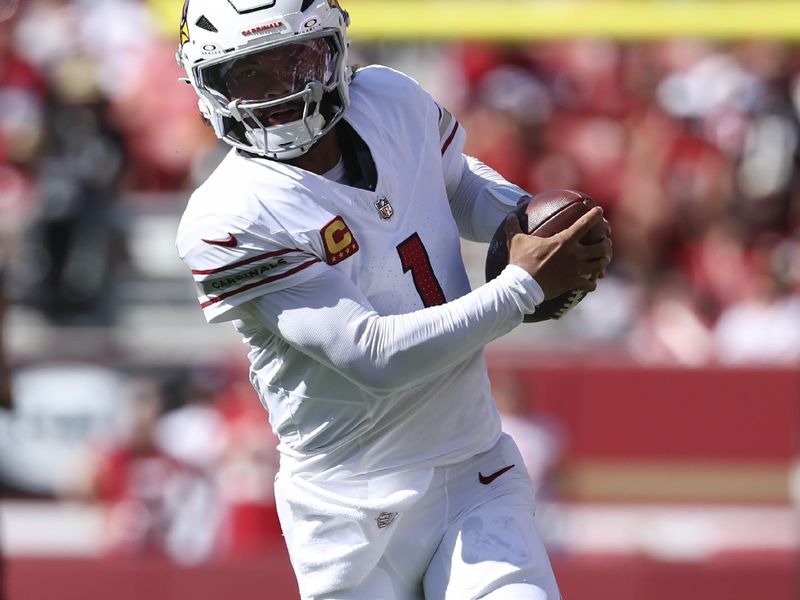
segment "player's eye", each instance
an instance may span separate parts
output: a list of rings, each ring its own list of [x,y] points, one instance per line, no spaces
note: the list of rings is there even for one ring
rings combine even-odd
[[[247,68],[249,69],[244,69],[235,74],[234,78],[241,80],[251,80],[256,78],[259,74],[257,70],[252,68]]]

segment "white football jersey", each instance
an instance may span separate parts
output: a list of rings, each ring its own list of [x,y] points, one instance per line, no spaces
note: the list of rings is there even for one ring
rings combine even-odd
[[[376,190],[357,189],[289,165],[231,151],[211,177],[192,196],[180,225],[177,243],[181,257],[192,270],[205,316],[209,322],[232,321],[250,346],[251,377],[279,437],[284,469],[323,478],[390,470],[408,471],[457,462],[492,447],[500,435],[499,417],[491,397],[482,346],[445,371],[381,394],[365,389],[271,331],[246,311],[247,305],[262,296],[298,286],[333,268],[348,276],[379,315],[398,315],[449,302],[471,291],[461,256],[459,233],[448,202],[447,188],[458,183],[465,135],[455,119],[409,78],[384,66],[360,69],[351,85],[351,104],[344,117],[370,148],[378,173]]]

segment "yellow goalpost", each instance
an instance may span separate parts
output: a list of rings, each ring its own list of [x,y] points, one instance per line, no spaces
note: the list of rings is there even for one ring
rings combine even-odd
[[[473,39],[518,41],[526,40],[589,37],[640,40],[674,37],[698,37],[714,39],[767,39],[800,40],[800,0],[341,0],[341,4],[352,14],[351,36],[360,40],[440,40]]]
[[[500,41],[516,41],[584,37],[599,37],[626,40],[641,40],[677,37],[694,37],[724,40],[749,39],[777,39],[800,42],[800,0],[339,0],[352,16],[351,34],[354,39],[368,41],[398,41],[478,39]],[[175,37],[183,0],[145,0],[152,12],[159,30],[168,39]]]

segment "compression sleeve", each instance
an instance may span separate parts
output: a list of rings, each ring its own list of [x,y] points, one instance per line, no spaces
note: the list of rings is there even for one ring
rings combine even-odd
[[[536,281],[521,268],[510,264],[496,279],[453,301],[406,314],[379,316],[350,278],[334,269],[327,269],[314,278],[292,287],[258,297],[244,306],[248,314],[294,347],[376,395],[393,392],[435,375],[464,359],[520,324],[524,314],[532,313],[544,296]]]
[[[462,237],[471,241],[490,242],[498,226],[509,212],[514,209],[520,199],[531,195],[521,188],[509,182],[493,169],[475,158],[462,155],[462,173],[457,187],[453,191],[447,190],[453,215]]]

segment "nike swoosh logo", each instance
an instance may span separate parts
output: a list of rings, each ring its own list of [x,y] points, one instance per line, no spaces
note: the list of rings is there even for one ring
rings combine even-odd
[[[481,484],[487,485],[511,469],[516,465],[512,464],[486,476],[479,472],[479,480]]]
[[[202,241],[208,244],[218,246],[232,248],[238,246],[238,241],[236,237],[231,234],[227,234],[230,236],[226,239],[222,240],[212,240],[202,239]]]

